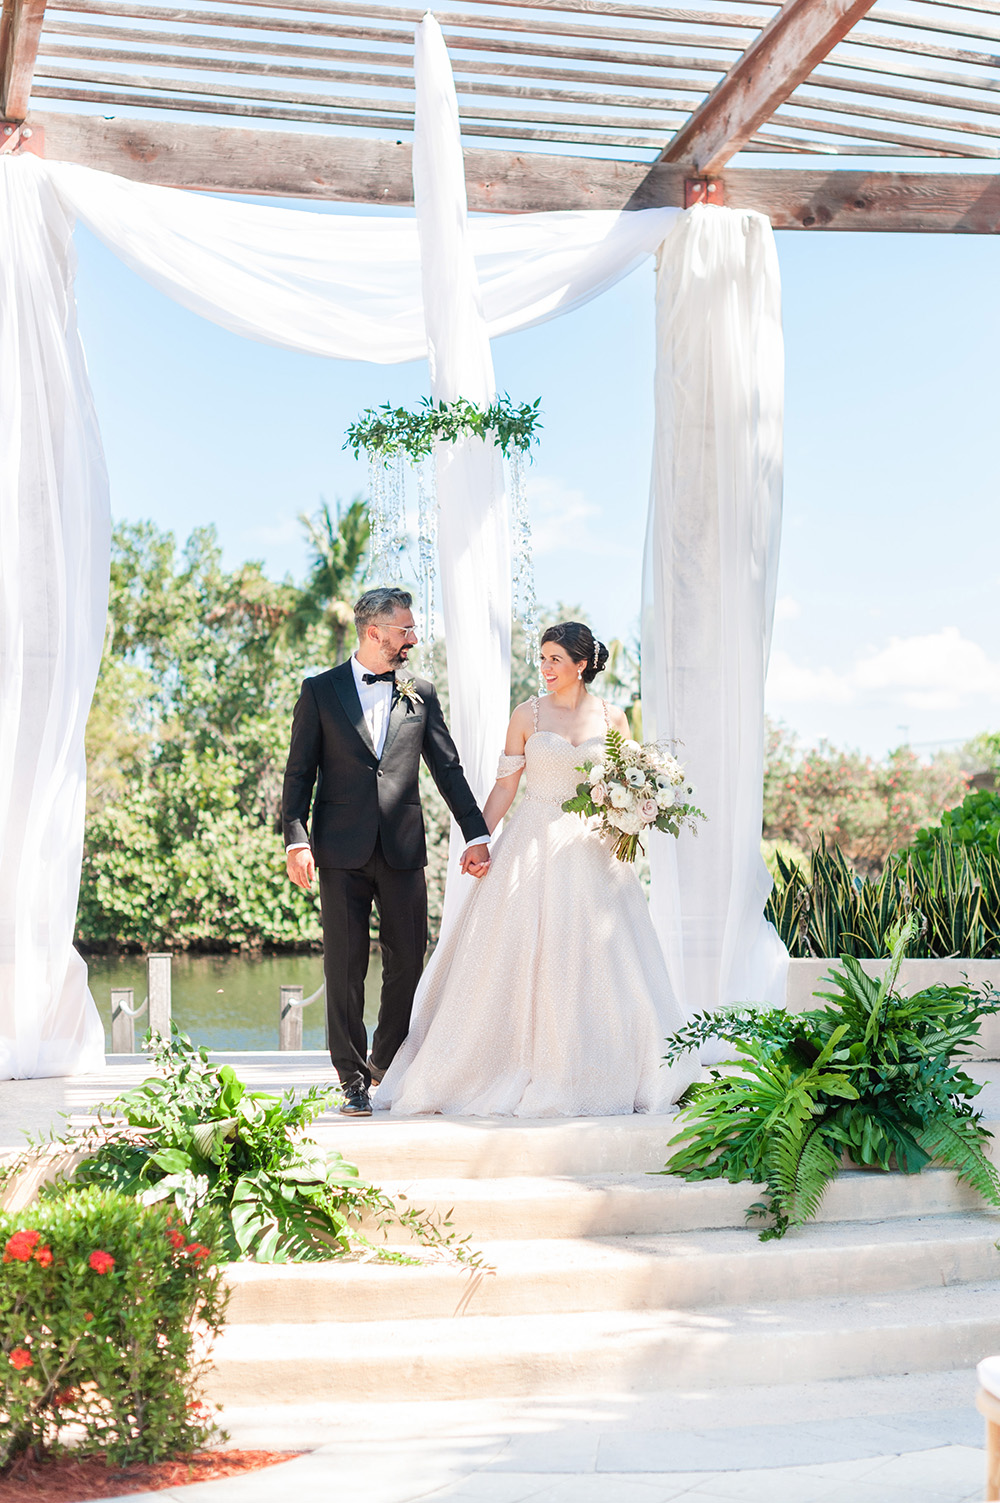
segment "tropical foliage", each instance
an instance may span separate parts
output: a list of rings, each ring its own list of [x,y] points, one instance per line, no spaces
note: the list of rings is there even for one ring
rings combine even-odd
[[[325,1260],[356,1251],[393,1263],[417,1261],[373,1241],[361,1227],[362,1220],[377,1234],[391,1224],[403,1225],[423,1247],[478,1268],[481,1258],[449,1230],[449,1224],[408,1206],[402,1209],[371,1185],[335,1149],[323,1150],[305,1131],[335,1101],[334,1089],[313,1087],[300,1096],[249,1090],[229,1065],[217,1065],[174,1026],[169,1040],[153,1036],[149,1047],[156,1073],[100,1110],[94,1123],[50,1139],[75,1157],[70,1179],[59,1181],[49,1195],[73,1194],[80,1186],[95,1186],[138,1199],[143,1205],[168,1204],[195,1241],[207,1241],[210,1230],[221,1257],[271,1263]],[[7,1171],[11,1175],[27,1164],[27,1156]]]
[[[775,852],[775,883],[765,910],[793,957],[878,956],[884,954],[890,934],[909,919],[907,953],[913,958],[1000,958],[1000,855],[988,853],[975,844],[938,842],[923,849],[889,857],[877,877],[860,876],[851,869],[840,849],[821,838],[806,867]]]
[[[72,1433],[74,1454],[104,1453],[110,1466],[154,1461],[198,1450],[219,1435],[209,1410],[197,1399],[198,1384],[208,1363],[207,1345],[222,1327],[226,1296],[215,1254],[216,1215],[202,1214],[197,1238],[189,1234],[175,1210],[166,1204],[147,1206],[112,1190],[94,1187],[0,1216],[0,1468],[28,1452],[36,1458]]]
[[[664,1171],[690,1180],[721,1179],[763,1186],[763,1199],[748,1208],[748,1217],[767,1220],[760,1239],[777,1238],[816,1215],[826,1188],[839,1171],[844,1154],[855,1164],[913,1175],[934,1162],[952,1169],[990,1204],[1000,1205],[1000,1177],[985,1151],[990,1135],[970,1103],[981,1088],[961,1067],[983,1017],[1000,1011],[1000,996],[994,991],[979,993],[967,985],[929,987],[905,998],[896,991],[899,968],[915,925],[913,919],[893,936],[891,961],[881,982],[870,978],[854,956],[843,956],[828,978],[832,989],[816,995],[826,1005],[795,1017],[782,1010],[735,1008],[700,1016],[668,1040],[668,1063],[714,1036],[733,1044],[736,1057],[690,1088],[682,1102],[681,1130],[670,1143],[674,1151]]]
[[[942,813],[939,823],[918,830],[911,849],[922,864],[930,864],[944,847],[957,846],[976,851],[989,858],[1000,858],[1000,792],[988,789],[980,789],[969,793],[959,805]]]

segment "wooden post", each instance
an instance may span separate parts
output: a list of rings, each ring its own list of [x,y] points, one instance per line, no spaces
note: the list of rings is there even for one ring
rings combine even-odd
[[[301,1051],[303,1034],[302,1009],[303,987],[299,985],[282,985],[280,989],[279,1028],[279,1050],[284,1051],[288,1050]]]
[[[111,1049],[114,1054],[131,1054],[135,1052],[134,1021],[131,1011],[134,1005],[134,989],[111,989],[111,1000],[112,1023],[111,1032]]]
[[[986,1481],[984,1497],[990,1503],[1000,1499],[1000,1399],[983,1388],[979,1388],[976,1400],[977,1407],[986,1420]]]
[[[171,1028],[171,953],[147,955],[148,1026],[150,1031],[169,1039]]]

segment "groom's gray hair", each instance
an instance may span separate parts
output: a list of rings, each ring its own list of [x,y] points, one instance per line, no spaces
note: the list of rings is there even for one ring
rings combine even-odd
[[[391,620],[397,609],[410,610],[414,599],[410,592],[396,587],[380,587],[366,591],[357,602],[354,608],[355,623],[359,640],[363,639],[368,626]]]

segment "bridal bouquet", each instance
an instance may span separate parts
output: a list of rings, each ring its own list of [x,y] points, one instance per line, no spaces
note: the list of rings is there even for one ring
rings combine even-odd
[[[640,834],[651,827],[676,837],[685,825],[696,830],[696,821],[707,816],[686,798],[694,791],[686,784],[683,766],[657,743],[640,744],[609,729],[602,760],[585,763],[576,769],[584,775],[575,797],[563,803],[562,810],[597,820],[601,833],[613,841],[614,856],[623,861],[635,861]]]

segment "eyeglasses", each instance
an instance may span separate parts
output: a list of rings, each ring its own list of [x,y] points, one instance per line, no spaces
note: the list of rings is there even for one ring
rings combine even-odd
[[[415,627],[405,628],[389,623],[383,625],[383,629],[388,631],[399,632],[404,636],[412,636],[416,642],[418,635],[417,631]]]

